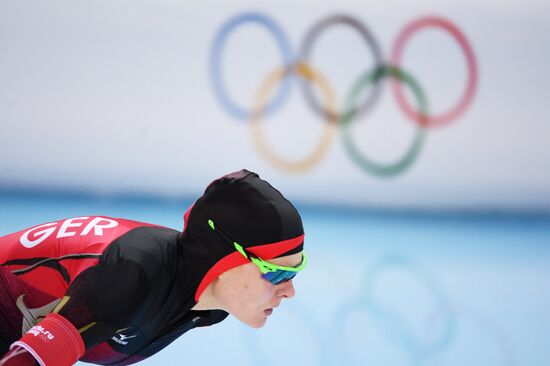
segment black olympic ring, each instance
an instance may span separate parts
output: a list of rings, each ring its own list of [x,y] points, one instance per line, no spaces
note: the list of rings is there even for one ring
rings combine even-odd
[[[290,90],[290,76],[299,76],[306,101],[316,113],[331,124],[346,125],[367,113],[377,101],[382,86],[381,79],[387,77],[394,78],[392,90],[399,105],[407,116],[415,122],[421,130],[432,127],[442,126],[459,117],[470,106],[476,91],[478,80],[477,64],[474,53],[462,32],[452,22],[440,17],[423,17],[408,24],[399,34],[393,48],[390,62],[384,62],[378,43],[366,26],[354,17],[347,15],[333,15],[320,20],[306,33],[296,58],[293,58],[290,43],[279,25],[267,15],[254,12],[246,12],[231,18],[217,31],[212,45],[210,57],[211,82],[216,97],[226,111],[237,119],[259,122],[263,114],[271,114],[281,106]],[[456,107],[438,116],[431,116],[428,111],[422,90],[417,82],[407,73],[399,67],[405,43],[414,33],[425,27],[433,27],[440,28],[449,33],[459,44],[466,58],[468,69],[468,80],[466,89]],[[316,100],[311,85],[312,81],[322,87],[325,98],[333,95],[331,84],[308,62],[314,43],[327,28],[336,24],[344,24],[356,30],[365,41],[372,54],[376,66],[374,71],[362,73],[355,85],[355,90],[362,79],[364,84],[369,84],[373,87],[364,101],[356,103],[357,95],[352,91],[348,96],[346,107],[343,111],[338,111],[330,97],[324,104]],[[283,56],[282,71],[271,72],[258,91],[254,104],[250,111],[237,105],[227,94],[221,71],[222,52],[230,33],[242,24],[251,22],[261,25],[271,32],[275,38]],[[419,131],[407,152],[398,162],[385,165],[374,162],[361,155],[352,143],[349,133],[343,140],[346,145],[346,150],[360,167],[374,175],[385,177],[397,175],[406,170],[416,159],[424,141],[423,131]],[[324,138],[311,155],[298,161],[288,161],[278,157],[267,146],[260,133],[257,123],[253,123],[253,137],[262,155],[275,166],[289,172],[304,172],[316,164],[328,149],[331,139]],[[405,98],[401,86],[402,82],[407,83],[412,89],[419,104],[418,111],[411,107]],[[281,81],[280,89],[270,101],[266,98],[268,88],[272,86],[277,78]],[[365,75],[371,75],[370,80],[365,80]],[[333,136],[328,130],[326,136]]]
[[[298,58],[304,64],[310,65],[309,61],[314,42],[329,27],[336,24],[341,24],[348,25],[357,31],[365,41],[373,56],[376,65],[383,65],[384,63],[381,49],[377,42],[365,25],[358,20],[348,15],[337,15],[325,18],[316,23],[306,34],[302,43]],[[355,110],[349,111],[349,114],[337,115],[332,111],[322,106],[317,100],[311,87],[311,83],[307,82],[302,78],[301,86],[307,101],[316,113],[324,118],[328,116],[330,121],[340,121],[345,118],[358,118],[370,109],[377,100],[381,90],[381,84],[378,79],[373,87],[371,92],[361,106]]]

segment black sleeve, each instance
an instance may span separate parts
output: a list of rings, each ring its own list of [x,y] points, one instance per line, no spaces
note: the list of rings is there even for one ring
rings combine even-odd
[[[117,330],[125,327],[140,315],[145,309],[152,282],[140,265],[131,261],[122,260],[115,263],[101,263],[82,272],[71,285],[67,293],[68,300],[58,313],[70,321],[80,331],[87,349],[110,338]]]
[[[172,281],[174,274],[173,256],[166,252],[166,245],[178,233],[172,230],[142,227],[132,230],[112,243],[103,254],[98,265],[86,269],[73,281],[66,295],[69,299],[58,313],[67,318],[80,331],[87,349],[109,339],[117,330],[146,323],[150,317],[155,315],[163,305],[164,296]]]

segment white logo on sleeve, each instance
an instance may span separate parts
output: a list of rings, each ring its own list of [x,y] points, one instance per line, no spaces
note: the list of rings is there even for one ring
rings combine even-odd
[[[127,345],[128,343],[127,339],[135,338],[138,335],[132,335],[128,336],[121,333],[119,334],[114,335],[116,336],[111,337],[111,339],[119,344],[123,345]]]
[[[52,340],[56,337],[53,334],[40,325],[35,325],[37,326],[32,327],[28,332],[36,337],[39,336],[48,340]]]

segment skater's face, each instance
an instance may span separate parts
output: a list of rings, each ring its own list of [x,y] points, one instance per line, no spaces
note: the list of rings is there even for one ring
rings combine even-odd
[[[295,290],[292,279],[279,283],[275,285],[262,277],[262,273],[257,265],[252,262],[230,269],[219,276],[213,283],[213,291],[222,309],[228,312],[244,323],[255,328],[259,328],[265,325],[267,319],[280,304],[283,299],[288,298],[292,298],[295,294]],[[303,257],[301,252],[290,255],[269,260],[268,262],[279,266],[290,267],[297,267],[302,263]]]

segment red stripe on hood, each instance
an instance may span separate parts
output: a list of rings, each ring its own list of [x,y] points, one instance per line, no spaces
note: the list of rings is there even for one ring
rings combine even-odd
[[[189,219],[189,216],[193,207],[194,207],[195,203],[192,203],[188,208],[185,213],[183,218],[184,222],[184,224],[183,231],[181,232],[185,231],[187,227]]]
[[[220,259],[214,266],[213,265],[203,278],[197,289],[195,296],[195,301],[198,302],[201,295],[211,282],[212,282],[220,275],[226,271],[243,264],[250,263],[250,261],[237,251],[236,251]],[[304,233],[298,237],[273,243],[255,246],[246,248],[246,250],[263,259],[266,260],[272,259],[301,245],[304,241]]]

